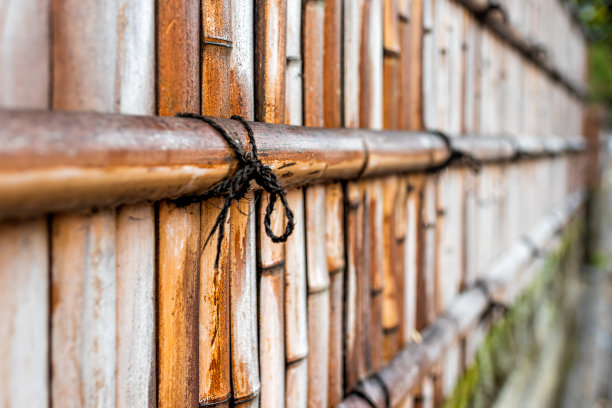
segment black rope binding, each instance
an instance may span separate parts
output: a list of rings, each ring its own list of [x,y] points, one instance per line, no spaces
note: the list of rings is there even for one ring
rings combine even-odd
[[[372,377],[380,386],[384,394],[385,400],[385,408],[391,408],[391,398],[389,390],[386,384],[383,380],[379,373],[373,373]]]
[[[224,235],[225,223],[232,203],[241,199],[246,195],[253,180],[263,189],[269,193],[269,200],[264,219],[264,225],[266,233],[274,243],[285,242],[294,230],[294,216],[288,205],[286,198],[287,191],[281,186],[278,178],[271,168],[267,166],[258,158],[254,135],[251,127],[241,116],[235,115],[230,118],[241,123],[247,132],[250,147],[250,151],[245,151],[240,142],[232,138],[224,127],[212,118],[190,113],[180,113],[175,116],[186,118],[196,119],[205,122],[218,132],[232,150],[239,164],[233,174],[220,181],[212,190],[200,195],[185,196],[177,200],[177,206],[185,206],[214,197],[225,197],[225,201],[216,219],[215,223],[204,244],[202,250],[206,247],[211,238],[218,229],[217,251],[214,268],[218,267],[221,246]],[[278,198],[285,209],[287,221],[283,235],[275,235],[271,227],[271,215]]]
[[[470,154],[456,149],[452,145],[451,138],[440,130],[430,130],[428,132],[442,139],[450,153],[450,154],[446,161],[437,166],[428,169],[428,173],[436,173],[447,168],[452,164],[457,163],[462,163],[466,165],[475,173],[479,173],[482,167],[482,162]]]

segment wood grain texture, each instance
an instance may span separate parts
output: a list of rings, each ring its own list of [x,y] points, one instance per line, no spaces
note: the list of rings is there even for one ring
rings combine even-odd
[[[327,245],[326,236],[326,186],[314,186],[308,188],[305,193],[306,239],[308,298],[307,310],[308,316],[308,407],[327,407],[328,397],[330,324],[330,278],[327,263],[326,249]]]
[[[71,0],[53,0],[53,108],[59,110],[91,110],[105,112],[113,112],[116,108],[116,97],[118,26],[118,5],[116,1],[104,2]]]
[[[407,181],[406,219],[407,223],[406,230],[404,261],[404,285],[403,289],[404,305],[404,309],[403,313],[405,321],[403,328],[402,339],[402,345],[404,346],[413,340],[417,329],[417,312],[418,302],[417,289],[418,277],[420,272],[421,248],[421,206],[422,176],[410,176]]]
[[[0,334],[3,340],[0,349],[0,406],[8,408],[22,406],[48,406],[50,394],[49,383],[49,339],[48,335],[49,319],[49,246],[47,221],[43,218],[22,222],[5,222],[0,225],[0,322]]]
[[[254,120],[254,41],[253,37],[254,27],[254,3],[251,1],[245,2],[238,0],[231,0],[232,38],[232,47],[230,59],[230,105],[231,113],[241,115],[247,120]]]
[[[303,6],[303,25],[302,29],[303,59],[304,70],[303,74],[304,102],[304,125],[320,127],[324,125],[324,74],[323,70],[324,64],[324,37],[325,33],[321,29],[324,24],[325,14],[325,2],[318,0],[307,0]]]
[[[200,204],[193,204],[184,208],[178,208],[170,202],[162,202],[159,206],[158,281],[158,405],[164,407],[198,406],[198,296],[200,237]]]
[[[202,43],[201,77],[202,95],[201,110],[204,115],[220,117],[228,117],[230,110],[230,61],[232,49],[231,6],[231,0],[202,0]]]
[[[68,214],[56,215],[52,222],[52,245],[51,343],[52,347],[51,370],[52,405],[72,407],[90,406],[103,407],[114,407],[116,380],[115,376],[116,348],[116,225],[114,212],[105,210],[92,215]]]
[[[49,16],[51,0],[30,0],[17,2],[8,0],[1,0],[0,5],[0,24],[2,28],[2,34],[0,38],[0,90],[0,107],[7,108],[47,108],[49,104],[49,96],[51,67],[49,38],[51,31]]]
[[[156,328],[155,305],[155,220],[153,207],[147,204],[120,207],[117,212],[117,252],[116,256],[117,280],[117,328],[116,407],[129,407],[133,406],[156,407],[156,353],[155,332]]]
[[[181,112],[200,113],[200,86],[201,82],[200,73],[200,0],[189,0],[185,1],[173,0],[161,0],[156,3],[157,34],[156,38],[157,44],[157,94],[158,114],[168,116]]]

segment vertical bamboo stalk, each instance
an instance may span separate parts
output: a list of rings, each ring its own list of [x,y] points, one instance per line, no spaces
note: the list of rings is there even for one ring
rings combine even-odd
[[[348,128],[352,128],[359,127],[360,121],[360,110],[359,106],[360,96],[360,73],[359,68],[361,63],[362,19],[363,21],[362,10],[365,0],[344,0],[343,6],[343,15],[344,19],[343,28],[343,85],[342,89],[343,95],[343,125]]]
[[[52,227],[52,365],[52,393],[54,404],[73,407],[84,406],[113,406],[115,397],[116,315],[115,239],[116,235],[115,214],[111,210],[88,215],[64,214],[55,216]]]
[[[405,345],[413,339],[417,329],[417,288],[418,276],[420,272],[421,248],[421,234],[422,228],[421,203],[422,177],[418,176],[412,176],[407,179],[406,194],[407,194],[406,205],[406,235],[404,249],[404,284],[403,288],[404,294],[404,309],[403,313],[405,321],[403,328],[402,339],[402,345]]]
[[[382,325],[384,330],[383,351],[383,363],[391,360],[399,348],[400,343],[399,339],[402,308],[400,304],[400,290],[403,286],[403,280],[398,280],[403,273],[403,258],[398,256],[396,235],[397,226],[396,221],[396,204],[398,200],[399,186],[399,181],[397,177],[389,176],[382,181],[382,194],[377,198],[381,202],[382,212],[382,234],[380,238],[383,248],[381,256],[383,281]],[[402,269],[400,274],[397,269]]]
[[[374,129],[381,129],[383,124],[383,58],[382,7],[381,0],[366,0],[363,5],[362,11],[362,27],[360,69],[359,100],[359,108],[360,106],[359,119],[360,127]]]
[[[436,51],[437,35],[439,31],[434,25],[434,16],[435,0],[422,0],[423,4],[422,11],[423,15],[422,60],[422,86],[423,92],[422,96],[423,112],[423,124],[426,129],[434,129],[438,127],[436,113],[437,85],[436,77],[438,54]]]
[[[47,406],[49,402],[48,356],[49,352],[48,336],[49,308],[49,255],[48,228],[45,220],[41,218],[25,222],[3,222],[0,227],[0,318],[3,323],[0,327],[0,334],[3,340],[0,350],[0,400],[7,406]]]
[[[419,277],[417,301],[418,317],[417,329],[421,329],[434,320],[437,312],[436,305],[437,299],[436,282],[436,248],[437,242],[436,237],[437,233],[436,220],[436,192],[437,176],[433,175],[426,178],[423,185],[422,218],[423,239],[422,244],[422,269]]]
[[[230,209],[230,255],[229,272],[230,276],[231,360],[233,401],[247,407],[258,407],[260,386],[257,317],[257,285],[256,222],[254,194],[250,193]],[[232,0],[232,39],[233,45],[230,62],[230,105],[232,113],[243,116],[247,120],[254,120],[254,111],[253,12],[253,2],[242,2],[238,0]]]
[[[117,378],[116,395],[116,404],[120,407],[140,406],[147,407],[156,407],[155,331],[155,222],[153,206],[149,204],[122,206],[117,212],[117,363],[116,374]]]
[[[325,127],[339,127],[342,123],[342,81],[341,77],[342,67],[342,63],[341,59],[342,53],[342,0],[325,0],[324,17],[324,43],[323,62],[324,68],[323,72],[324,116],[324,123]]]
[[[17,2],[3,1],[1,14],[3,31],[0,40],[0,92],[0,106],[7,108],[48,108],[49,104],[50,58],[49,40],[51,31],[49,21],[49,16],[51,0],[31,0]]]
[[[217,247],[218,231],[210,237],[209,245],[203,249],[200,259],[199,312],[199,404],[228,407],[231,394],[230,343],[230,325],[229,256],[229,234],[225,235],[219,249]],[[230,117],[230,59],[232,50],[231,21],[231,7],[230,0],[215,1],[211,0],[202,0],[202,35],[201,88],[201,114],[210,116]],[[224,198],[213,198],[201,203],[201,240],[207,239],[215,223],[218,211],[224,204]],[[224,220],[226,232],[230,230],[230,221]],[[215,266],[217,251],[219,251],[219,265]]]
[[[103,112],[114,112],[116,105],[116,97],[115,93],[118,39],[117,34],[117,1],[103,2],[72,0],[53,0],[53,108],[60,110],[93,110]]]
[[[363,292],[366,292],[366,299],[369,303],[369,290],[364,290],[365,285],[364,272],[365,267],[364,262],[363,242],[364,202],[358,183],[349,183],[346,187],[345,197],[346,239],[347,260],[345,282],[344,329],[345,333],[344,346],[344,387],[346,392],[350,391],[357,385],[358,381],[366,375],[364,336],[363,325],[367,322],[362,318]]]
[[[0,335],[3,340],[0,351],[0,401],[8,406],[48,406],[50,397],[49,365],[49,328],[50,310],[49,237],[47,221],[42,218],[19,222],[1,222],[0,229],[0,318],[3,323],[0,327]],[[48,17],[50,8],[50,0],[34,0],[17,2],[4,2],[1,6],[2,32],[0,42],[0,108],[24,108],[47,109],[49,105],[50,58],[49,39],[51,30]]]
[[[286,378],[285,401],[286,406],[306,407],[308,402],[308,354],[306,266],[304,216],[304,195],[301,189],[289,191],[287,198],[296,220],[296,226],[294,232],[289,238],[285,246],[285,338]],[[286,69],[285,112],[285,121],[289,124],[302,126],[304,118],[302,56],[302,0],[287,0]]]
[[[285,403],[284,296],[284,245],[272,243],[266,236],[263,227],[263,213],[260,213],[261,222],[259,235],[261,272],[259,298],[260,357],[261,389],[260,406],[284,407]],[[286,20],[287,6],[286,0],[256,0],[255,5],[255,119],[262,122],[285,123],[285,78],[287,24]],[[284,211],[277,209],[272,216],[272,223],[276,232],[280,231],[284,225]],[[265,212],[267,195],[262,195],[261,209]]]
[[[304,125],[321,127],[324,123],[324,89],[323,85],[324,45],[324,34],[320,29],[324,24],[324,19],[325,3],[319,0],[307,0],[304,5],[302,40],[302,44],[304,64],[304,115]]]
[[[326,207],[325,186],[312,186],[306,190],[306,239],[308,276],[308,407],[322,407],[327,406],[328,396],[328,377],[329,367],[328,363],[330,332],[330,280],[326,252]]]
[[[399,123],[400,128],[411,130],[419,130],[423,128],[423,94],[422,90],[424,85],[423,78],[423,37],[424,33],[423,18],[423,2],[428,0],[411,0],[410,11],[410,20],[400,22],[402,46],[401,59],[400,63],[402,67],[400,80],[401,82],[401,105],[403,108]]]
[[[148,204],[121,207],[117,212],[117,329],[116,406],[121,407],[142,406],[157,407],[156,395],[155,330],[155,216],[153,206]],[[155,5],[153,1],[135,1],[119,0],[119,28],[116,94],[116,110],[122,113],[150,115],[155,114]]]
[[[169,202],[161,202],[159,208],[158,279],[158,400],[161,407],[198,406],[198,344],[197,340],[198,326],[198,300],[200,241],[200,204],[193,204],[183,209]]]
[[[400,81],[400,59],[401,51],[400,42],[398,6],[397,0],[383,0],[383,51],[384,55],[383,64],[383,127],[386,129],[397,129],[399,125]]]
[[[268,203],[268,194],[262,194],[260,201],[260,217],[259,228],[260,252],[259,311],[259,341],[261,386],[260,405],[264,406],[285,407],[285,344],[284,311],[284,279],[285,263],[284,244],[274,244],[265,234],[263,223],[264,218],[263,213]],[[277,206],[271,220],[271,228],[278,235],[284,228],[284,211]]]
[[[198,299],[200,232],[200,204],[193,204],[186,207],[177,207],[169,202],[163,202],[159,205],[158,226],[158,361],[158,403],[160,407],[175,407],[196,406],[199,400],[198,383]],[[179,112],[200,112],[200,1],[196,0],[185,2],[162,0],[157,3],[157,102],[159,115],[173,115]],[[182,251],[175,252],[178,247]]]
[[[116,335],[117,325],[116,302],[116,220],[114,211],[102,211],[94,214],[65,214],[54,217],[52,227],[52,275],[53,295],[51,333],[52,345],[51,369],[52,405],[78,406],[87,405],[113,406],[116,395]],[[113,112],[116,108],[118,25],[118,2],[104,3],[54,0],[53,5],[53,108],[59,110],[87,110]]]
[[[308,374],[308,344],[307,321],[306,252],[305,232],[304,199],[302,190],[297,189],[289,192],[287,196],[287,200],[294,215],[295,223],[295,229],[293,233],[288,239],[285,246],[285,346],[287,370],[286,375],[286,406],[306,407],[308,392],[307,386]]]
[[[395,343],[397,348],[401,349],[405,343],[404,334],[406,331],[407,317],[405,314],[407,299],[405,298],[407,285],[406,280],[407,271],[406,256],[405,258],[408,232],[408,208],[409,186],[407,178],[401,176],[397,178],[397,192],[396,197],[392,205],[392,219],[389,221],[393,224],[392,249],[392,256],[391,267],[392,273],[397,286],[394,290],[397,300],[396,309],[399,321]],[[387,191],[394,190],[388,188]]]
[[[366,366],[369,372],[378,372],[382,366],[383,356],[383,323],[384,255],[383,204],[382,200],[383,196],[382,180],[377,179],[362,183],[363,194],[365,198],[364,216],[363,251],[364,282],[363,291],[368,294],[364,299],[362,310],[363,321],[365,322],[362,334],[366,345]]]
[[[325,205],[326,211],[325,223],[326,227],[326,238],[327,268],[330,274],[330,304],[329,357],[328,406],[332,407],[339,403],[343,395],[343,314],[344,280],[345,261],[344,244],[345,228],[344,230],[343,191],[340,184],[332,184],[326,187],[326,201]]]

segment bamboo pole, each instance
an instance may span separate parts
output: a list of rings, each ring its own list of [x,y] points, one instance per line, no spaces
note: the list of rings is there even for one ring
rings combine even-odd
[[[158,406],[163,407],[197,406],[199,400],[198,383],[198,303],[200,232],[200,203],[179,207],[167,200],[159,204],[158,215],[158,317]],[[157,3],[157,103],[158,115],[169,116],[181,112],[200,113],[201,99],[200,56],[200,1],[180,2],[165,0]],[[174,248],[182,248],[178,253]]]
[[[212,244],[205,247],[201,253],[199,271],[199,329],[198,333],[199,349],[199,403],[209,406],[228,407],[231,394],[230,343],[230,292],[229,288],[230,270],[230,247],[229,234],[225,234],[219,248]],[[201,114],[225,118],[230,116],[231,85],[230,80],[230,60],[232,51],[231,8],[230,0],[215,1],[202,0],[202,23],[201,98]],[[210,238],[212,243],[217,243],[219,231],[210,236],[213,227],[216,221],[216,214],[224,203],[224,199],[220,197],[209,199],[201,203],[201,241]],[[230,221],[224,220],[224,230],[228,232],[231,228]],[[219,251],[219,264],[214,265]]]
[[[342,81],[341,74],[343,69],[342,60],[342,36],[343,30],[342,21],[343,5],[342,0],[325,0],[324,17],[324,32],[323,69],[324,123],[325,127],[337,128],[341,126],[342,122]]]
[[[116,293],[116,213],[112,210],[104,210],[96,213],[84,214],[58,214],[53,217],[51,231],[51,278],[56,300],[52,305],[51,334],[51,373],[52,405],[78,406],[84,404],[111,406],[116,396],[116,340],[117,334]],[[86,110],[112,113],[116,108],[116,91],[118,44],[118,6],[116,2],[101,3],[70,1],[53,1],[53,59],[52,108],[58,110]]]
[[[155,304],[155,211],[152,204],[121,206],[117,211],[117,354],[116,377],[116,405],[120,407],[142,406],[157,407],[156,376],[156,365],[151,363],[156,359],[155,331],[156,327]],[[121,0],[118,5],[118,19],[124,23],[119,25],[117,59],[116,110],[124,114],[151,115],[155,113],[155,6],[153,1],[129,1]]]
[[[340,184],[336,183],[328,186],[325,193],[326,203],[325,202],[326,214],[325,218],[326,234],[327,268],[330,274],[330,300],[329,359],[328,406],[333,407],[339,403],[343,395],[343,314],[344,278],[346,265],[345,258],[344,233],[345,229],[344,222],[345,217],[343,189]]]
[[[256,250],[257,242],[256,229],[257,223],[255,197],[253,193],[249,193],[245,198],[230,209],[230,256],[232,260],[229,264],[230,281],[231,353],[232,387],[234,403],[249,407],[258,407],[260,387],[257,315],[257,255]],[[242,3],[238,0],[233,0],[231,5],[232,11],[232,47],[230,63],[230,106],[232,114],[242,115],[248,121],[254,119],[253,36],[253,2]]]
[[[51,394],[49,372],[50,346],[49,342],[50,294],[49,254],[50,250],[48,222],[42,216],[20,222],[0,222],[0,319],[3,323],[0,331],[3,341],[0,351],[0,401],[9,406],[49,406]],[[0,108],[23,108],[48,109],[50,100],[50,56],[48,39],[51,31],[49,17],[50,1],[44,0],[3,3],[2,8],[3,33],[0,37]]]

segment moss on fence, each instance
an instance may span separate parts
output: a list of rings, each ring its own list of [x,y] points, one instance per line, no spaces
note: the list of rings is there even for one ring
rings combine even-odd
[[[544,352],[552,336],[558,342],[563,340],[571,329],[574,322],[572,308],[577,299],[576,278],[583,251],[582,245],[583,221],[579,219],[572,222],[566,230],[558,249],[548,255],[543,267],[532,284],[515,302],[492,327],[477,353],[473,365],[466,370],[453,393],[446,402],[445,407],[491,407],[498,401],[505,388],[513,388],[508,380],[512,375],[526,377],[520,382],[525,386],[533,386],[534,379],[526,378],[533,375],[537,362],[541,360]],[[560,384],[547,384],[550,395],[546,398],[553,398],[554,390]],[[521,390],[507,390],[506,395],[529,392],[522,388]],[[563,344],[555,344],[556,349],[560,350],[564,348]],[[558,368],[562,367],[563,362],[559,361]],[[561,351],[558,359],[563,360]],[[522,398],[514,394],[512,398]]]

